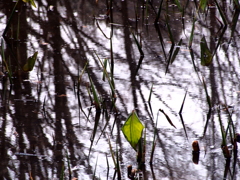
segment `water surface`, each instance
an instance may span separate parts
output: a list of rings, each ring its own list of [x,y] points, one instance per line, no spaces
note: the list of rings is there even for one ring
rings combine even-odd
[[[1,64],[0,136],[1,162],[0,179],[69,179],[76,178],[84,180],[93,179],[127,179],[127,165],[138,168],[135,151],[126,140],[121,130],[122,126],[131,112],[135,109],[146,130],[146,141],[145,168],[142,168],[142,179],[220,179],[239,179],[239,156],[234,154],[228,163],[221,150],[222,138],[219,118],[227,129],[229,116],[225,108],[228,107],[235,130],[239,132],[239,41],[238,22],[239,11],[232,1],[218,2],[227,20],[226,27],[216,3],[210,3],[205,12],[198,12],[198,7],[191,1],[181,1],[181,5],[184,9],[184,16],[174,1],[163,2],[158,24],[154,24],[161,1],[117,1],[103,1],[58,1],[48,0],[35,2],[37,7],[19,1],[5,36],[2,40],[1,49]],[[1,2],[0,31],[4,32],[12,11],[16,2]],[[212,63],[208,66],[202,66],[200,44],[203,36],[205,36],[208,47],[214,55]],[[112,73],[115,87],[116,107],[112,108],[112,89],[107,79],[103,80],[104,69],[99,61],[108,60],[107,70],[110,77]],[[91,88],[90,77],[101,100],[101,114],[94,106]],[[198,164],[193,162],[191,143],[198,139],[200,146],[200,154]],[[37,50],[37,59],[32,71],[24,73],[23,68],[27,61]],[[115,155],[119,160],[121,173],[117,175],[109,144],[109,140]],[[154,129],[157,129],[156,142],[152,165],[149,165]],[[172,44],[175,43],[174,50],[179,46],[179,51],[173,63],[168,65]],[[141,45],[144,57],[136,75],[136,72],[141,56],[135,37]],[[210,114],[204,86],[204,81],[212,105]],[[163,109],[176,127],[171,126],[159,109]],[[90,142],[93,138],[94,124],[99,121],[92,147]],[[194,17],[196,19],[192,43],[190,43]],[[187,92],[182,112],[182,121],[179,113],[184,97]],[[153,87],[150,104],[148,100],[152,86]],[[231,145],[229,133],[226,142]],[[89,66],[84,70],[87,62]]]

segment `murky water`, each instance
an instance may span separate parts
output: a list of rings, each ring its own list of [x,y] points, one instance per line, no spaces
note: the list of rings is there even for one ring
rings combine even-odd
[[[146,139],[145,167],[140,168],[142,176],[136,179],[195,179],[239,179],[239,154],[232,154],[231,160],[226,160],[221,149],[222,139],[220,119],[227,130],[229,119],[233,121],[226,138],[227,144],[231,144],[230,134],[239,133],[239,71],[239,27],[238,18],[239,12],[230,0],[219,2],[227,21],[226,27],[216,2],[210,2],[207,11],[197,13],[195,2],[181,1],[182,8],[186,7],[183,18],[179,7],[172,1],[163,1],[159,22],[154,25],[161,1],[112,1],[70,1],[38,0],[35,7],[20,1],[11,18],[11,13],[16,2],[0,2],[0,29],[3,34],[10,16],[11,21],[1,44],[1,59],[0,140],[1,158],[0,179],[77,179],[81,180],[94,179],[128,179],[127,166],[138,167],[135,151],[124,137],[121,128],[130,113],[135,110],[145,127]],[[209,49],[214,56],[210,66],[201,66],[201,40],[204,35]],[[29,72],[24,72],[23,68],[27,61],[35,52],[39,52],[33,69]],[[192,143],[195,139],[199,141],[200,150],[198,165],[192,154]],[[101,102],[101,112],[96,111],[90,78],[91,79]],[[157,129],[155,150],[153,156],[152,166],[149,165],[155,129]],[[179,51],[173,63],[168,64],[172,46]],[[117,173],[111,152],[114,152],[114,158],[119,161],[121,172]],[[106,69],[109,75],[102,79],[105,74],[102,62],[107,59]],[[164,110],[176,128],[173,127],[159,109]],[[144,56],[141,63],[141,55],[137,42],[141,45]],[[186,93],[186,97],[180,117],[179,113]],[[209,114],[208,93],[212,106]],[[114,85],[115,107],[112,106],[113,96]],[[93,134],[96,121],[99,124]],[[191,31],[194,35],[191,43]],[[197,18],[194,24],[193,17]],[[88,66],[84,69],[87,62]]]

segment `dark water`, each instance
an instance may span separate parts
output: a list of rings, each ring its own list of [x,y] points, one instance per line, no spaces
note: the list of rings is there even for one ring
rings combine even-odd
[[[232,158],[226,160],[221,149],[222,139],[220,120],[226,130],[230,118],[236,133],[240,131],[239,122],[239,71],[239,12],[232,1],[223,1],[219,2],[227,22],[226,27],[215,2],[211,2],[205,12],[197,13],[198,2],[181,1],[181,6],[186,8],[182,19],[182,13],[173,1],[163,1],[159,23],[154,24],[161,1],[112,1],[82,1],[52,0],[42,1],[36,1],[37,8],[19,1],[1,44],[1,60],[0,139],[0,179],[75,179],[83,180],[94,179],[127,179],[127,165],[138,168],[136,153],[124,137],[121,128],[129,114],[135,109],[146,130],[146,141],[145,168],[141,168],[142,179],[195,179],[239,179],[239,155],[232,153]],[[2,34],[16,2],[1,2],[0,3],[0,29]],[[202,67],[200,43],[203,36],[205,36],[208,47],[214,55],[212,64]],[[112,106],[112,89],[107,79],[102,79],[104,72],[100,60],[108,59],[107,70],[110,76],[112,71],[115,88],[116,108]],[[101,113],[95,109],[89,76],[91,78],[102,103]],[[200,152],[198,164],[193,162],[192,149],[191,145],[194,140],[199,140]],[[23,68],[27,61],[37,50],[38,54],[33,70],[24,73]],[[171,54],[172,38],[175,44],[174,50],[179,46],[179,51],[174,62],[168,66],[168,58]],[[116,173],[109,142],[120,164],[120,174]],[[149,164],[155,128],[157,128],[156,144],[151,167]],[[136,73],[141,56],[134,35],[141,45],[144,56],[137,74]],[[203,78],[212,105],[210,114],[204,86]],[[159,109],[163,109],[177,128],[172,127]],[[193,24],[193,16],[197,19],[193,33],[193,39],[190,47],[190,40]],[[98,125],[91,149],[91,139],[93,139],[94,126],[97,121]],[[182,112],[182,121],[179,112],[186,92],[186,97]],[[231,145],[230,131],[227,132],[227,144]],[[152,85],[151,103],[149,107],[148,100]],[[183,43],[177,46],[181,38]],[[83,69],[88,61],[88,68]]]

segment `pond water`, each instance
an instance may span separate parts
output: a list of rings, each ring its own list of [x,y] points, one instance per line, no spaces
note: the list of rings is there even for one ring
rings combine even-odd
[[[31,179],[35,180],[50,179],[128,179],[128,165],[138,170],[134,179],[169,179],[173,180],[208,179],[239,179],[240,159],[236,149],[232,146],[235,134],[240,132],[239,119],[240,68],[239,63],[240,34],[239,30],[239,7],[236,1],[209,1],[203,11],[200,1],[94,1],[40,0],[35,2],[36,7],[25,2],[0,2],[1,59],[0,138],[0,179]],[[121,128],[134,109],[144,126],[142,137],[145,143],[145,153],[141,163],[137,163],[137,154],[125,137]],[[192,143],[195,139],[199,142],[200,152],[194,153],[192,149]],[[222,152],[222,145],[228,145],[231,158]],[[34,58],[28,58],[34,55],[38,54],[32,70],[30,65]],[[206,65],[204,59],[211,62]],[[153,142],[155,148],[152,152]]]

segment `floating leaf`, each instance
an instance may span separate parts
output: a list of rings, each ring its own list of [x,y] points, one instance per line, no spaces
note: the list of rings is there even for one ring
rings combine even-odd
[[[23,2],[28,3],[29,3],[36,8],[37,7],[34,1],[35,0],[22,0]]]
[[[27,63],[23,66],[23,70],[27,72],[32,70],[34,66],[35,62],[36,61],[38,52],[36,51],[33,56],[32,56],[27,59]]]
[[[212,62],[212,60],[213,56],[208,47],[207,44],[205,37],[204,35],[203,38],[202,38],[200,43],[201,55],[201,65],[206,66],[210,65]]]
[[[140,139],[141,139],[142,133],[144,127],[140,120],[139,119],[134,109],[127,119],[125,123],[121,129],[126,138],[131,145],[135,150],[137,149],[137,145]]]

